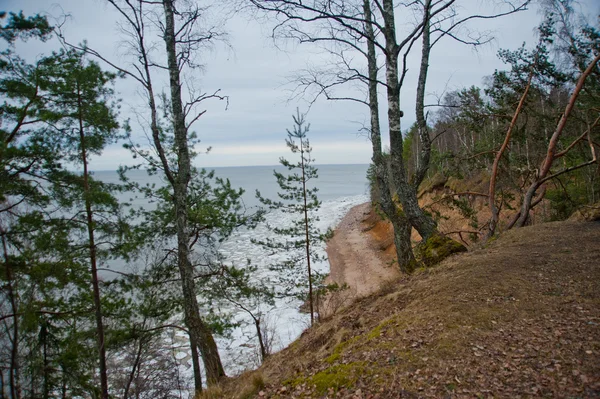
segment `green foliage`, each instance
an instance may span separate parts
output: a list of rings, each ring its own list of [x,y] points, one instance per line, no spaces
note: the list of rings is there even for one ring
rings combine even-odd
[[[16,39],[33,38],[46,39],[50,30],[45,18],[12,14],[9,21],[2,31],[2,37],[12,45],[0,55],[0,92],[5,100],[0,106],[3,123],[0,129],[0,216],[2,223],[1,297],[11,304],[3,309],[3,335],[12,341],[3,342],[2,363],[11,358],[6,352],[14,348],[20,359],[20,378],[7,382],[12,389],[20,386],[26,397],[49,397],[63,389],[71,396],[94,396],[97,390],[95,379],[97,363],[96,334],[90,282],[88,226],[85,209],[87,203],[94,218],[92,228],[97,234],[97,257],[106,268],[111,260],[122,255],[121,246],[128,238],[128,225],[121,217],[121,206],[113,195],[118,186],[103,183],[90,177],[88,189],[84,188],[84,176],[74,168],[83,165],[83,147],[88,150],[85,159],[101,153],[104,147],[120,137],[115,104],[111,85],[116,75],[102,71],[97,64],[87,61],[81,52],[63,50],[41,57],[31,65],[15,55]],[[126,293],[107,285],[102,288],[107,294],[101,304],[110,325],[124,326],[129,302]],[[2,366],[9,370],[17,365],[11,360]]]
[[[298,157],[297,162],[291,162],[284,158],[280,158],[280,163],[288,170],[287,174],[274,171],[274,175],[280,189],[277,200],[265,198],[257,191],[257,197],[268,209],[292,215],[291,225],[285,227],[268,225],[269,229],[274,233],[275,237],[260,241],[253,241],[271,251],[286,254],[286,259],[276,264],[270,265],[271,270],[275,271],[280,282],[279,287],[280,295],[295,296],[303,300],[308,300],[312,306],[313,299],[307,291],[307,287],[311,292],[313,285],[317,290],[324,276],[311,268],[310,264],[324,259],[314,249],[314,245],[325,240],[327,234],[320,231],[315,225],[319,220],[315,213],[322,206],[317,196],[318,189],[312,181],[318,177],[318,171],[313,164],[312,151],[307,135],[310,125],[306,124],[305,116],[298,111],[293,118],[295,126],[292,131],[287,130],[286,144],[292,153]]]
[[[8,13],[8,19],[7,23],[0,27],[0,37],[10,44],[12,45],[18,39],[25,40],[31,38],[36,38],[44,41],[48,39],[53,29],[49,24],[46,17],[41,15],[36,15],[29,17],[25,17],[22,11],[17,14],[12,12]],[[0,12],[0,19],[6,18],[7,14],[4,12]]]

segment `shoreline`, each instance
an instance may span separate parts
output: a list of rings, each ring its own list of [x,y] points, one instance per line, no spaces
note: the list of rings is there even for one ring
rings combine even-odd
[[[330,293],[322,305],[322,314],[325,318],[357,298],[368,296],[379,289],[383,284],[400,276],[400,272],[394,265],[390,264],[381,245],[369,232],[375,225],[369,221],[371,215],[370,201],[352,207],[342,219],[334,231],[334,235],[327,243],[326,250],[331,270],[325,280],[326,284],[338,284],[341,288],[344,284],[348,287],[338,292]]]

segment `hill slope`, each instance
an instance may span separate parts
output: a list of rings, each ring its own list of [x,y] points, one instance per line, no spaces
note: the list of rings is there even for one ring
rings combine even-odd
[[[393,281],[376,293],[358,300],[304,334],[288,348],[272,356],[259,370],[229,381],[223,386],[219,396],[388,398],[537,397],[600,397],[600,222],[561,222],[538,225],[508,232],[485,248],[451,258],[436,267]]]

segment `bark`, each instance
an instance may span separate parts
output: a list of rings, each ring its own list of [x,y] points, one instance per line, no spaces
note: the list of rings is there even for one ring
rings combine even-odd
[[[261,358],[262,362],[264,362],[268,356],[269,354],[265,346],[262,331],[260,324],[260,319],[255,317],[251,315],[254,321],[257,333],[257,337],[258,337],[261,354]]]
[[[521,208],[519,212],[519,216],[515,224],[516,227],[522,227],[525,225],[532,207],[532,202],[537,190],[543,183],[549,172],[556,157],[556,148],[561,135],[566,125],[568,119],[574,107],[579,94],[583,87],[585,80],[592,72],[597,64],[600,60],[600,54],[598,54],[588,65],[579,78],[575,88],[551,138],[548,146],[546,156],[540,167],[536,180],[531,184],[525,194]]]
[[[12,343],[10,365],[9,373],[10,393],[12,399],[20,399],[19,366],[18,352],[19,336],[19,332],[17,299],[14,291],[11,260],[8,254],[8,247],[6,237],[3,230],[2,232],[2,241],[4,256],[4,264],[7,286],[8,295],[12,310],[13,317],[12,336]],[[2,391],[4,391],[4,386],[2,386]]]
[[[431,141],[429,129],[425,118],[424,105],[425,90],[431,50],[430,31],[430,22],[431,0],[427,0],[424,5],[423,33],[421,62],[417,88],[416,103],[416,113],[417,125],[421,147],[417,158],[417,165],[413,181],[413,184],[416,190],[424,179],[429,168],[431,151]]]
[[[369,0],[364,0],[363,7],[366,21],[365,28],[367,43],[369,90],[369,102],[371,125],[371,140],[373,152],[372,160],[374,164],[376,183],[380,193],[380,206],[393,225],[394,231],[394,240],[399,268],[404,272],[411,272],[414,264],[414,258],[410,238],[412,228],[405,216],[397,210],[389,188],[389,179],[388,166],[382,152],[379,113],[379,107],[377,95],[377,68],[374,30],[371,22],[372,18]]]
[[[91,193],[89,183],[89,177],[84,129],[83,124],[83,106],[79,84],[77,84],[78,107],[79,117],[79,130],[82,164],[83,162],[83,178],[87,231],[88,229],[88,243],[92,282],[94,307],[97,333],[97,348],[99,356],[100,387],[101,391],[100,394],[102,399],[108,399],[108,384],[106,358],[105,342],[103,321],[97,266],[97,251],[95,243],[94,224],[93,213],[91,203]]]
[[[303,198],[304,205],[303,209],[304,215],[305,239],[305,246],[307,262],[308,279],[309,287],[309,303],[310,311],[311,327],[314,323],[314,307],[313,296],[312,277],[310,253],[310,246],[309,225],[307,203],[307,194],[305,170],[304,147],[304,142],[301,136],[300,138],[300,146],[301,162]]]
[[[496,185],[499,163],[510,142],[512,133],[519,115],[523,107],[530,88],[533,76],[533,70],[529,76],[527,84],[510,123],[502,145],[495,157],[490,178],[488,194],[488,198],[491,215],[488,227],[488,232],[485,239],[488,240],[494,235],[499,218],[499,210],[495,203]]]
[[[422,211],[418,203],[416,189],[408,181],[403,156],[403,143],[400,120],[401,116],[400,103],[400,91],[398,65],[398,54],[399,50],[396,40],[396,33],[393,0],[384,0],[382,12],[384,23],[384,33],[386,45],[386,76],[390,145],[391,169],[391,182],[394,186],[407,218],[411,224],[419,233],[424,241],[437,231],[434,221]]]
[[[198,346],[195,340],[189,334],[190,341],[192,360],[194,377],[194,381],[196,394],[199,394],[202,390],[202,379],[200,366],[198,350]]]
[[[50,375],[50,368],[48,360],[47,347],[47,328],[45,324],[43,324],[40,330],[40,340],[42,341],[43,355],[43,399],[50,399],[50,385],[49,381]]]
[[[184,318],[193,342],[197,344],[203,359],[208,385],[216,384],[225,374],[214,338],[211,331],[200,317],[199,306],[197,301],[193,266],[190,260],[187,195],[189,182],[191,178],[191,164],[187,130],[182,102],[180,75],[177,54],[174,15],[175,11],[173,0],[162,0],[165,14],[165,27],[164,38],[168,60],[171,106],[178,165],[177,173],[174,177],[174,199],[178,248],[178,266],[181,277],[182,288],[184,299]],[[196,387],[197,392],[202,387]]]

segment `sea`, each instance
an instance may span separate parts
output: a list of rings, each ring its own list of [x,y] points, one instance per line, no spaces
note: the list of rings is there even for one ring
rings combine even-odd
[[[318,218],[317,227],[324,232],[329,228],[334,229],[346,213],[354,206],[368,201],[368,183],[366,175],[368,165],[357,164],[355,165],[317,165],[318,175],[310,184],[318,188],[318,196],[322,204],[316,214]],[[227,375],[236,375],[246,370],[256,368],[260,363],[259,349],[255,328],[249,315],[233,307],[227,311],[235,313],[235,320],[241,324],[226,337],[217,337],[217,342]],[[263,320],[261,324],[267,329],[271,350],[275,352],[285,347],[297,338],[310,324],[310,316],[300,310],[302,303],[295,299],[276,299],[275,306],[261,309]],[[280,189],[273,175],[274,170],[286,174],[287,170],[281,165],[273,166],[221,167],[213,168],[215,176],[229,180],[234,188],[244,188],[243,202],[249,212],[261,205],[255,195],[257,189],[263,197],[277,199],[277,194]],[[258,271],[258,278],[268,278],[272,271],[267,270],[267,265],[285,258],[286,254],[266,253],[265,249],[251,242],[253,238],[259,241],[273,235],[264,223],[253,229],[242,228],[236,231],[222,243],[219,250],[227,261],[237,265],[249,262],[265,269]],[[175,348],[175,356],[179,363],[182,375],[192,377],[192,367],[187,338],[179,330],[168,341],[182,343]],[[278,211],[272,211],[266,215],[266,222],[279,228],[289,225],[292,216]],[[145,171],[136,170],[128,172],[129,178],[141,184],[150,183],[164,184],[158,176],[148,176]],[[107,171],[96,171],[93,177],[106,182],[119,182],[117,172]],[[134,206],[151,207],[143,197],[134,198],[130,193],[124,193],[122,199],[131,201]],[[325,260],[313,266],[318,271],[324,273],[329,272],[329,262]],[[314,249],[325,258],[325,243]],[[123,264],[115,268],[126,268]]]

